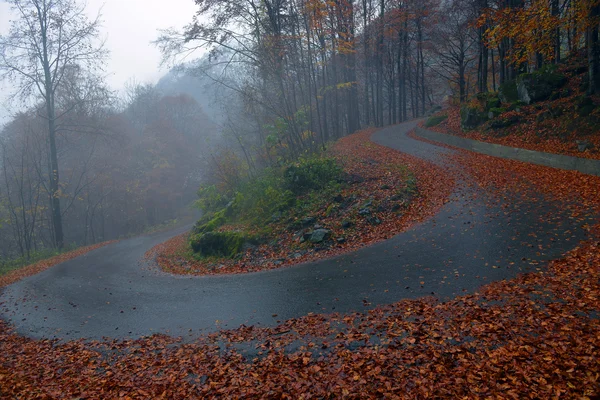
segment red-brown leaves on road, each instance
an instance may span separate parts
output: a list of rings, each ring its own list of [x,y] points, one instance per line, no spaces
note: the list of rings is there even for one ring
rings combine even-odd
[[[110,341],[99,343],[34,341],[12,333],[4,323],[0,324],[0,398],[79,398],[94,399],[117,398],[139,399],[158,398],[178,399],[201,398],[374,398],[422,399],[441,398],[568,399],[591,399],[600,396],[600,245],[597,237],[600,222],[589,229],[591,239],[538,271],[484,286],[478,292],[441,303],[431,298],[403,301],[362,313],[339,315],[312,315],[287,321],[274,328],[243,327],[218,333],[187,343],[163,335],[134,341]],[[499,196],[517,189],[523,194],[542,192],[559,200],[578,199],[581,205],[570,208],[574,219],[585,209],[600,210],[600,178],[458,151],[454,157],[478,185],[494,187]]]

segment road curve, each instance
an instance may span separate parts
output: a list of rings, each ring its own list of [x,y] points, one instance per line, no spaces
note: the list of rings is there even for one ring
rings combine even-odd
[[[0,316],[14,326],[20,334],[36,338],[136,338],[157,333],[194,337],[210,331],[246,325],[275,325],[278,321],[313,313],[359,311],[404,299],[432,295],[443,299],[470,292],[491,281],[505,279],[536,268],[530,262],[554,259],[573,247],[584,237],[583,222],[570,219],[566,205],[541,198],[533,199],[516,198],[503,204],[491,201],[490,193],[474,193],[469,184],[459,182],[448,204],[434,217],[389,240],[335,258],[276,270],[240,275],[196,277],[180,277],[162,273],[143,262],[143,254],[152,247],[184,229],[129,239],[101,248],[9,286],[0,294]],[[376,142],[442,165],[444,161],[441,155],[449,150],[409,138],[406,133],[415,126],[415,121],[381,130],[372,138]]]

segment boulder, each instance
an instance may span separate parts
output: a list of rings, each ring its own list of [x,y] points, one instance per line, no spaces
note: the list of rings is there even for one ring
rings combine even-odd
[[[311,243],[320,243],[328,239],[331,235],[331,231],[330,231],[326,229],[317,229],[312,232],[310,239],[309,239]]]
[[[342,223],[342,228],[344,229],[348,229],[354,226],[354,222],[349,220],[344,220]]]
[[[473,129],[477,127],[483,123],[487,121],[487,112],[481,112],[478,107],[472,107],[465,104],[461,109],[461,124],[462,128],[466,130]]]
[[[316,218],[312,217],[306,217],[301,220],[301,223],[303,227],[307,227],[312,225],[316,223]]]
[[[190,236],[190,244],[194,252],[204,256],[210,256],[233,257],[238,254],[244,249],[247,239],[241,232],[207,232],[205,233],[197,234]]]
[[[585,151],[593,148],[592,144],[590,142],[577,140],[576,142],[578,149],[579,152],[585,152]]]
[[[502,103],[513,103],[519,100],[516,82],[515,80],[511,80],[500,85],[498,92],[498,96]]]
[[[532,73],[521,74],[517,79],[517,86],[518,100],[526,104],[531,104],[537,102],[546,100],[550,98],[555,90],[560,89],[567,81],[566,77],[563,75],[550,70],[542,70]]]

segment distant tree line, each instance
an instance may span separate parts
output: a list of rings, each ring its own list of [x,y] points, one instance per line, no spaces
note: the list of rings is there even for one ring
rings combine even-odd
[[[140,232],[147,228],[175,218],[193,201],[205,168],[209,145],[218,135],[218,131],[194,98],[184,94],[167,95],[151,85],[129,85],[124,99],[118,98],[103,84],[102,69],[106,53],[99,38],[100,30],[99,19],[88,21],[82,4],[72,0],[11,1],[16,17],[8,34],[0,37],[0,73],[16,87],[15,99],[22,99],[26,107],[9,121],[0,132],[0,261],[18,257],[29,258],[38,251],[49,248],[62,249],[66,244],[85,245]]]
[[[545,64],[558,62],[566,56],[585,50],[589,55],[589,92],[598,91],[598,0],[232,0],[198,0],[198,13],[184,30],[165,30],[157,41],[167,61],[176,62],[201,48],[210,51],[211,63],[221,71],[216,78],[243,98],[249,123],[253,122],[258,139],[265,151],[284,157],[292,158],[317,146],[366,126],[383,126],[422,116],[435,104],[450,96],[451,101],[462,102],[471,94],[496,90],[499,85],[521,73],[541,68]],[[234,71],[226,79],[225,68]]]

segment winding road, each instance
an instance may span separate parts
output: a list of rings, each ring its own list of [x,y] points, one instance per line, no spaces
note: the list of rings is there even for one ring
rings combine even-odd
[[[270,271],[240,275],[197,277],[171,276],[158,271],[143,260],[144,253],[153,246],[185,230],[181,228],[173,231],[129,239],[98,249],[5,288],[0,296],[0,316],[14,326],[20,334],[36,338],[88,339],[113,338],[137,338],[157,333],[188,337],[195,337],[207,332],[246,325],[275,325],[278,321],[313,313],[360,311],[405,299],[431,295],[444,299],[470,292],[489,282],[513,277],[520,272],[529,272],[541,266],[536,263],[557,258],[584,238],[583,221],[570,219],[567,205],[544,199],[513,198],[502,203],[493,200],[492,193],[479,192],[466,182],[458,182],[450,200],[436,216],[389,240],[331,259]],[[450,168],[458,165],[444,165],[442,154],[450,150],[412,139],[406,135],[417,123],[412,122],[380,130],[371,140]]]

